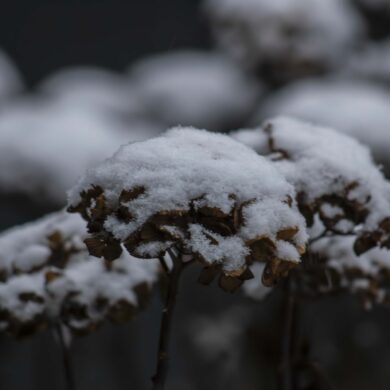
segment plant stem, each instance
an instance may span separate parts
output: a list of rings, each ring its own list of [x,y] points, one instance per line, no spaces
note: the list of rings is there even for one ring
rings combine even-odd
[[[65,340],[63,326],[64,325],[58,324],[55,327],[55,331],[57,335],[58,340],[61,351],[65,380],[67,390],[75,390],[75,383],[73,374],[71,366],[70,351],[68,346]]]
[[[168,288],[162,313],[162,318],[160,330],[159,343],[157,357],[157,365],[156,372],[152,379],[153,383],[152,390],[162,390],[164,389],[168,371],[169,359],[168,351],[172,325],[173,313],[174,311],[181,273],[184,267],[181,257],[174,254],[172,250],[168,252],[172,259],[173,266],[168,276]]]
[[[281,349],[281,362],[279,368],[279,386],[280,390],[292,390],[293,377],[292,376],[292,364],[291,360],[292,356],[294,318],[296,306],[296,300],[293,292],[291,276],[286,282],[284,309],[283,307],[283,329]]]

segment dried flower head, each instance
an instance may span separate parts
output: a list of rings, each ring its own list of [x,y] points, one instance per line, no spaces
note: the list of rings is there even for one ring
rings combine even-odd
[[[109,264],[90,257],[83,242],[87,234],[85,223],[79,216],[70,215],[61,210],[37,221],[5,232],[0,235],[0,330],[16,336],[22,336],[32,334],[46,327],[51,323],[63,323],[76,333],[85,333],[94,329],[105,319],[116,321],[126,320],[141,306],[151,287],[158,277],[158,266],[157,261],[143,262],[125,254],[114,264]]]
[[[243,280],[252,277],[247,265],[255,261],[268,262],[262,278],[266,284],[272,284],[298,263],[305,248],[306,238],[305,223],[296,206],[294,189],[267,160],[229,137],[191,128],[177,128],[169,131],[163,136],[147,141],[123,146],[113,157],[87,173],[70,193],[70,211],[80,213],[88,222],[88,227],[92,236],[86,242],[91,254],[109,260],[116,259],[121,253],[121,242],[134,257],[147,258],[162,256],[170,248],[175,248],[201,262],[205,266],[200,278],[203,283],[209,282],[220,273],[220,287],[231,291],[240,286]]]
[[[327,279],[322,281],[318,288],[324,293],[331,292],[337,290],[346,290],[358,295],[363,301],[366,307],[370,307],[373,303],[380,304],[390,304],[390,292],[389,288],[390,276],[390,251],[386,249],[374,248],[365,253],[360,256],[356,256],[353,249],[354,241],[354,237],[332,237],[322,239],[314,244],[311,249],[312,253],[322,259],[322,263],[326,266]]]
[[[354,139],[333,130],[286,118],[279,118],[266,122],[261,129],[253,131],[248,130],[238,132],[232,135],[263,155],[267,155],[274,165],[296,189],[298,206],[305,218],[309,227],[314,225],[315,219],[319,219],[328,234],[346,234],[359,233],[354,247],[357,255],[375,246],[390,247],[389,235],[390,231],[390,186],[374,163],[367,148],[360,144]]]

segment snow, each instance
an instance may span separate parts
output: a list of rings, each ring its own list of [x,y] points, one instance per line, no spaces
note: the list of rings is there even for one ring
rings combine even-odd
[[[266,121],[262,128],[252,130],[244,130],[232,134],[233,137],[251,146],[259,153],[268,157],[289,182],[294,185],[296,192],[304,194],[304,201],[310,209],[316,210],[318,203],[333,206],[340,206],[345,213],[340,218],[350,220],[360,215],[357,222],[364,222],[364,228],[368,230],[376,229],[378,224],[388,216],[390,211],[390,186],[374,163],[368,149],[353,138],[329,128],[319,126],[286,117],[281,117]],[[348,207],[353,208],[352,216],[348,216]],[[321,219],[326,220],[326,215],[321,214]]]
[[[305,223],[294,202],[295,194],[294,190],[271,163],[242,144],[227,136],[190,128],[173,128],[160,137],[146,141],[122,146],[115,155],[87,173],[69,193],[69,203],[73,211],[81,212],[94,233],[107,232],[126,245],[133,253],[141,257],[156,256],[156,241],[161,243],[162,252],[168,245],[179,244],[208,264],[221,265],[226,274],[239,274],[245,271],[248,255],[256,256],[250,246],[267,238],[276,246],[275,256],[290,262],[299,262],[306,243]],[[280,231],[289,228],[296,229],[287,240],[297,249],[292,257],[293,251],[277,245]],[[179,227],[183,234],[168,234],[163,225]],[[120,217],[123,211],[129,218]],[[142,252],[136,249],[141,245]]]
[[[292,64],[299,62],[303,64],[317,64],[321,66],[339,62],[345,55],[357,42],[363,30],[361,19],[355,10],[344,0],[224,0],[207,0],[204,7],[210,18],[218,43],[235,58],[239,60],[245,65],[256,65],[269,61],[279,60],[280,64],[293,58]]]
[[[293,116],[304,120],[308,120],[320,125],[330,126],[356,138],[370,147],[376,160],[390,168],[390,135],[389,131],[390,115],[390,93],[383,88],[368,82],[348,81],[335,79],[319,81],[313,80],[292,84],[273,95],[265,102],[257,117],[263,118],[278,115]]]
[[[245,281],[243,284],[242,289],[245,295],[255,300],[262,301],[272,290],[272,288],[264,286],[261,282],[262,275],[264,271],[265,265],[261,263],[254,263],[250,268],[255,278]]]
[[[252,111],[255,105],[259,87],[255,82],[243,74],[237,65],[222,55],[214,52],[190,51],[181,51],[172,53],[157,55],[141,60],[130,68],[130,79],[133,84],[141,104],[151,117],[167,126],[180,125],[188,125],[216,130],[242,123]]]
[[[158,278],[159,265],[157,260],[144,260],[136,259],[124,252],[120,258],[110,265],[105,264],[103,260],[94,258],[89,255],[83,241],[87,236],[86,223],[78,216],[61,211],[49,215],[37,221],[3,232],[0,236],[0,267],[2,279],[0,283],[0,311],[3,315],[0,321],[0,329],[16,335],[22,328],[35,321],[42,325],[51,322],[63,322],[74,331],[79,332],[89,330],[108,318],[115,320],[114,312],[124,304],[134,309],[141,305],[140,299],[146,298],[136,289],[144,284],[149,290]],[[80,311],[71,311],[76,307],[82,307],[84,315],[80,318]]]
[[[77,102],[69,103],[60,100],[37,97],[29,97],[7,106],[7,110],[0,111],[0,191],[12,193],[19,192],[34,196],[48,199],[55,204],[63,205],[65,201],[65,191],[75,183],[78,177],[84,170],[112,154],[121,144],[148,138],[153,134],[158,133],[158,129],[148,123],[136,122],[129,124],[124,123],[96,109],[92,110]]]

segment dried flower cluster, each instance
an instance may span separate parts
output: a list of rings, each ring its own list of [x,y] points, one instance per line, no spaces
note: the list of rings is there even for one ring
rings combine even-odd
[[[158,265],[156,261],[142,262],[125,254],[114,264],[109,264],[90,257],[87,252],[83,240],[86,236],[85,222],[76,215],[69,215],[62,211],[21,227],[2,233],[0,237],[0,269],[1,273],[0,292],[0,331],[17,336],[29,335],[56,323],[65,324],[75,333],[80,334],[92,331],[104,320],[123,321],[131,317],[136,309],[140,308],[147,297],[152,285],[158,278]]]
[[[318,217],[327,233],[340,234],[353,234],[358,226],[360,228],[359,237],[355,243],[355,251],[359,254],[375,246],[387,247],[388,217],[390,210],[390,199],[389,184],[375,165],[367,149],[351,138],[327,128],[323,128],[287,118],[280,118],[266,122],[261,129],[253,131],[249,130],[236,132],[233,136],[250,146],[263,155],[267,155],[277,168],[296,189],[298,206],[301,212],[305,217],[308,227],[312,227]]]
[[[250,146],[260,154],[267,157],[297,190],[297,201],[299,209],[305,217],[310,238],[307,252],[302,257],[301,266],[294,271],[295,288],[300,294],[314,296],[348,290],[363,297],[365,303],[386,303],[388,278],[389,239],[390,225],[389,221],[390,205],[389,184],[373,162],[366,148],[354,140],[332,130],[285,118],[279,118],[266,122],[260,130],[243,130],[233,133],[233,137]],[[256,291],[255,283],[250,289]],[[256,298],[256,294],[249,294]]]
[[[319,241],[312,246],[311,251],[326,267],[325,273],[327,277],[321,280],[317,279],[320,284],[318,287],[324,293],[337,290],[347,290],[358,295],[363,301],[366,307],[370,307],[373,303],[389,305],[390,301],[390,250],[375,248],[367,252],[360,256],[356,256],[353,249],[354,237],[331,237]]]
[[[226,290],[232,291],[239,287],[244,280],[253,277],[247,265],[258,261],[267,263],[263,275],[263,283],[272,285],[300,261],[301,254],[305,251],[306,235],[305,223],[296,206],[294,189],[268,161],[245,146],[226,136],[193,129],[180,128],[169,130],[164,136],[140,143],[131,144],[123,147],[111,158],[86,174],[70,194],[71,204],[68,210],[80,213],[88,222],[88,229],[93,236],[85,241],[92,255],[112,260],[120,256],[123,244],[131,255],[142,258],[151,258],[161,256],[172,247],[204,265],[200,279],[201,283],[210,283],[218,274],[220,286]]]

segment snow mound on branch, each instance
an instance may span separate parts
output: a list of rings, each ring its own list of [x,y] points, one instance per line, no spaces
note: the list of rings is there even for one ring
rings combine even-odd
[[[79,176],[84,170],[109,156],[121,145],[130,141],[143,140],[156,133],[156,129],[146,123],[135,123],[128,125],[102,113],[86,109],[81,105],[64,103],[31,98],[13,104],[0,113],[0,188],[2,192],[21,192],[37,197],[47,198],[55,204],[63,204],[65,200],[65,191],[74,184]]]
[[[258,94],[258,89],[253,80],[247,78],[234,63],[220,54],[194,51],[183,51],[171,54],[157,55],[139,62],[130,69],[130,76],[142,105],[152,118],[162,121],[166,126],[181,125],[189,125],[216,130],[242,123],[253,110]]]
[[[1,273],[0,292],[0,329],[17,336],[26,333],[34,333],[53,321],[64,323],[76,332],[86,332],[93,329],[106,318],[116,321],[128,319],[128,314],[140,306],[147,293],[158,277],[159,266],[156,260],[144,261],[136,259],[125,253],[113,265],[107,265],[103,261],[90,257],[82,240],[87,237],[86,224],[80,217],[60,211],[49,215],[39,220],[9,230],[0,234],[0,269]]]
[[[368,149],[353,138],[338,132],[330,128],[322,127],[290,118],[282,117],[267,121],[262,128],[255,130],[243,130],[233,134],[234,138],[252,147],[261,155],[268,155],[278,169],[296,189],[297,193],[303,193],[305,202],[310,203],[310,208],[321,207],[320,212],[324,221],[328,223],[335,223],[332,228],[343,221],[343,212],[352,214],[349,219],[353,220],[360,214],[357,222],[364,222],[367,229],[373,229],[390,214],[390,186],[374,163]]]
[[[292,116],[319,124],[333,127],[354,137],[369,146],[376,160],[390,167],[390,134],[389,130],[390,118],[390,94],[384,89],[373,84],[360,82],[349,82],[337,80],[327,80],[325,81],[308,81],[294,84],[273,95],[264,105],[259,114],[262,118],[277,115],[285,115]]]
[[[345,0],[279,0],[275,1],[263,0],[207,0],[205,4],[206,12],[210,15],[216,35],[218,41],[231,55],[246,64],[257,64],[269,59],[284,59],[291,58],[302,59],[304,63],[316,62],[320,65],[340,61],[346,50],[350,49],[359,37],[362,29],[362,22],[357,13]]]
[[[0,104],[5,102],[14,95],[21,91],[22,87],[22,82],[20,76],[18,72],[13,65],[6,54],[0,51]]]
[[[262,244],[272,250],[276,258],[292,263],[298,263],[306,241],[305,221],[296,208],[294,189],[270,162],[242,144],[226,136],[192,128],[173,128],[160,137],[143,142],[122,146],[114,156],[88,172],[69,193],[70,209],[81,213],[89,222],[89,229],[100,237],[102,232],[108,233],[127,247],[141,257],[161,255],[168,247],[180,243],[184,249],[201,257],[208,266],[219,264],[227,274],[238,276],[246,269],[246,260],[252,256],[257,256],[252,244]]]

